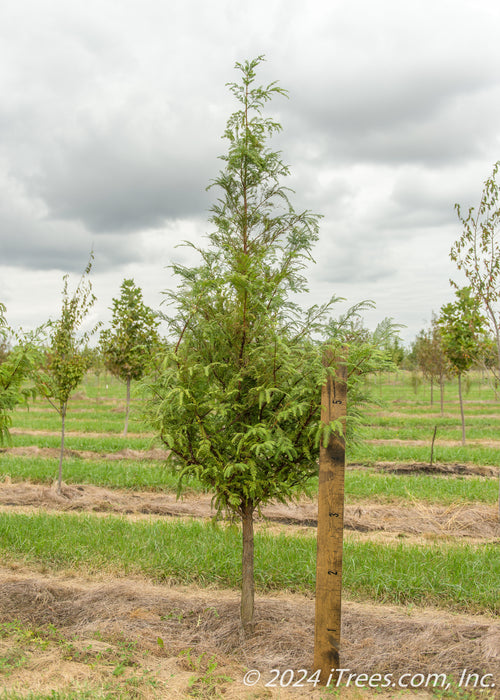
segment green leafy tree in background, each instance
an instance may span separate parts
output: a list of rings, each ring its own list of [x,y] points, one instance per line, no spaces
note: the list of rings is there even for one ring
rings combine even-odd
[[[497,383],[500,379],[500,310],[499,306],[500,294],[500,217],[499,186],[496,180],[500,165],[500,161],[495,163],[491,176],[484,183],[479,206],[470,208],[465,217],[459,204],[454,205],[463,227],[462,234],[452,247],[450,257],[465,274],[472,293],[476,296],[481,307],[485,314],[485,320],[495,340],[496,348],[496,361],[492,368],[496,376]]]
[[[416,338],[415,345],[416,362],[423,374],[431,382],[431,406],[433,403],[433,392],[434,380],[438,382],[440,389],[440,400],[441,416],[444,411],[444,381],[450,369],[446,353],[443,346],[443,342],[440,329],[436,318],[433,317],[430,328],[422,330]]]
[[[0,302],[0,344],[5,350],[0,357],[0,445],[10,440],[9,429],[11,422],[11,412],[19,404],[33,394],[33,390],[24,385],[33,368],[37,355],[37,348],[32,339],[25,337],[13,349],[9,350],[7,340],[9,331],[5,317],[6,307]]]
[[[478,299],[472,295],[469,286],[456,290],[456,301],[445,305],[441,309],[440,315],[437,321],[442,340],[442,346],[451,368],[458,378],[459,399],[460,405],[462,429],[462,444],[465,444],[465,422],[462,391],[462,377],[480,358],[482,350],[482,338],[484,334],[484,324],[485,320],[480,311]]]
[[[100,341],[101,352],[106,366],[114,375],[126,383],[126,412],[124,430],[123,435],[127,435],[130,404],[130,392],[131,380],[138,380],[143,376],[150,362],[151,357],[158,348],[160,342],[157,329],[159,322],[154,312],[144,304],[141,289],[135,285],[133,279],[125,279],[121,286],[121,293],[119,299],[113,299],[111,328],[101,332]]]
[[[104,364],[101,350],[99,346],[86,346],[83,351],[86,357],[87,363],[87,375],[92,374],[96,379],[96,389],[95,400],[97,404],[100,400],[101,376],[107,371]]]
[[[224,510],[242,521],[242,561],[241,628],[243,636],[252,632],[254,615],[254,555],[253,520],[256,509],[272,500],[284,502],[297,496],[317,470],[318,443],[341,425],[320,425],[320,387],[335,367],[325,368],[322,362],[324,349],[316,338],[325,331],[325,320],[335,299],[304,312],[289,299],[291,293],[306,291],[306,281],[301,273],[311,259],[311,250],[318,237],[318,218],[308,212],[296,212],[281,181],[289,172],[278,154],[267,147],[267,139],[280,130],[280,125],[262,114],[267,101],[286,92],[274,82],[264,87],[255,86],[255,71],[263,57],[235,66],[241,73],[241,82],[228,85],[240,107],[229,119],[224,136],[230,148],[222,158],[225,166],[211,186],[219,190],[219,198],[211,210],[214,230],[208,237],[208,248],[193,247],[202,259],[197,267],[172,266],[180,282],[176,291],[166,292],[177,313],[168,320],[173,343],[156,375],[144,381],[149,419],[170,451],[170,461],[179,473],[179,492],[185,477],[195,476],[214,493],[214,504],[218,511]],[[349,348],[350,396],[357,396],[350,404],[349,425],[355,427],[364,390],[360,375],[389,363],[385,352],[375,350],[372,342],[365,339]],[[346,323],[332,323],[328,328],[331,350],[336,352],[346,341]]]
[[[62,482],[62,468],[64,453],[65,423],[68,404],[71,395],[81,382],[89,363],[89,356],[83,351],[90,336],[97,328],[78,336],[77,334],[95,301],[95,297],[92,292],[92,286],[88,276],[91,270],[93,257],[92,255],[73,295],[69,296],[68,285],[68,274],[63,277],[62,309],[60,318],[51,325],[49,345],[43,365],[35,376],[38,390],[58,412],[61,418],[61,441],[57,491],[61,494]]]

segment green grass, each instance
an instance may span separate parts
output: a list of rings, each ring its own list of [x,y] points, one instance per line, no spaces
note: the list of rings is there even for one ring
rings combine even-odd
[[[432,433],[434,426],[438,426],[438,434],[442,431],[453,430],[460,426],[460,414],[452,416],[429,415],[429,413],[416,413],[414,409],[407,412],[403,415],[394,416],[383,411],[367,413],[368,430],[379,427],[385,427],[400,430],[410,429],[416,427],[421,430]],[[472,428],[476,429],[481,428],[491,431],[491,437],[495,437],[494,431],[497,430],[500,424],[500,419],[495,416],[499,414],[472,413],[466,417],[466,428]],[[408,425],[410,418],[415,424],[415,426]],[[498,431],[495,436],[498,437]]]
[[[161,490],[177,490],[177,479],[175,474],[161,462],[132,460],[127,459],[113,460],[85,459],[66,457],[63,463],[63,478],[66,483],[77,484],[89,484],[112,488],[121,488],[156,491]],[[56,476],[58,465],[57,460],[38,457],[21,457],[7,453],[0,456],[0,478],[8,476],[14,481],[28,480],[37,483],[51,484]],[[190,489],[202,491],[202,486],[197,480],[193,479],[185,482]]]
[[[109,437],[105,436],[95,437],[82,435],[77,436],[71,435],[65,435],[65,448],[70,450],[91,451],[106,453],[118,452],[124,449],[147,450],[158,446],[158,442],[155,441],[153,437],[113,436]],[[12,446],[30,446],[34,445],[39,447],[60,448],[60,436],[31,435],[21,433],[12,435]]]
[[[36,515],[0,514],[0,549],[5,557],[42,565],[51,569],[80,569],[90,573],[108,571],[118,575],[142,574],[155,581],[225,587],[239,587],[241,563],[240,545],[241,535],[237,526],[226,527],[194,521],[150,521],[128,522],[125,518],[67,514],[49,515],[41,513]],[[457,610],[500,614],[500,560],[498,544],[452,546],[443,544],[426,546],[408,545],[389,546],[346,539],[344,550],[344,589],[349,596],[387,603],[436,605]],[[262,591],[285,590],[313,593],[315,584],[316,539],[308,536],[276,536],[257,532],[255,540],[255,575],[257,588]]]
[[[437,425],[436,440],[450,440],[461,441],[461,428],[456,423],[452,426],[448,425],[440,425],[431,421],[431,426],[419,424],[402,427],[394,426],[371,425],[366,432],[367,439],[426,440],[430,445],[434,429],[434,425]],[[500,439],[498,423],[488,425],[484,424],[476,425],[466,425],[466,439],[469,444],[477,440],[484,440],[497,441]]]
[[[416,474],[400,475],[375,472],[367,472],[350,470],[346,473],[345,482],[345,494],[347,503],[363,499],[372,500],[379,502],[390,502],[396,500],[421,501],[431,504],[449,505],[456,503],[466,503],[473,502],[494,504],[498,499],[498,480],[481,477],[467,477],[469,478]]]
[[[444,408],[445,415],[441,416],[438,391],[434,393],[435,404],[431,406],[428,400],[430,396],[430,385],[419,377],[417,391],[412,390],[416,375],[405,371],[370,380],[370,385],[374,395],[382,401],[382,408],[368,410],[366,414],[363,435],[366,440],[424,440],[426,445],[383,445],[366,443],[349,447],[348,460],[368,463],[376,461],[407,462],[429,462],[430,450],[434,427],[437,426],[437,441],[435,445],[434,458],[435,462],[452,463],[456,462],[483,465],[500,466],[500,448],[475,444],[479,440],[500,441],[500,403],[491,387],[485,382],[481,383],[481,373],[470,373],[469,388],[465,401],[466,444],[452,447],[439,445],[439,440],[450,440],[461,441],[461,424],[456,379],[446,383],[445,392],[446,402]]]
[[[374,393],[385,400],[398,403],[406,401],[423,405],[430,405],[431,389],[430,382],[424,379],[421,373],[406,371],[399,371],[395,373],[385,373],[369,379],[369,385]],[[471,372],[464,376],[463,384],[464,402],[481,401],[498,402],[500,393],[495,391],[491,384],[490,378],[480,372]],[[458,402],[458,383],[455,377],[444,382],[444,400],[446,405],[451,401]],[[439,386],[434,383],[434,407],[439,410],[440,395]]]
[[[411,462],[419,462],[430,463],[430,442],[428,446],[396,444],[392,445],[363,443],[352,447],[348,451],[348,458],[349,462],[371,463],[381,461],[406,463]],[[435,444],[434,449],[434,462],[484,465],[500,467],[500,449],[470,444],[470,445],[449,447]]]
[[[122,434],[124,427],[125,411],[121,412],[112,411],[108,405],[97,411],[92,408],[82,409],[75,411],[68,410],[66,422],[66,431],[72,431]],[[61,428],[61,420],[56,411],[37,411],[33,409],[27,410],[17,410],[14,418],[15,428],[20,429],[59,432]],[[143,423],[132,416],[130,416],[128,429],[129,433],[148,432]]]

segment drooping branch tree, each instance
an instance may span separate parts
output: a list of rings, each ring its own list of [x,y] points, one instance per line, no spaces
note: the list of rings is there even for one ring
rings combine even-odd
[[[112,373],[126,383],[126,414],[123,434],[127,436],[130,405],[130,391],[131,381],[140,379],[147,369],[152,355],[158,348],[160,341],[158,333],[159,320],[151,309],[144,304],[141,289],[135,285],[133,279],[125,279],[121,286],[121,293],[119,298],[113,299],[111,328],[101,332],[100,339],[100,346],[105,365]]]
[[[486,322],[495,340],[496,348],[496,362],[493,368],[497,382],[500,381],[500,206],[500,189],[496,179],[500,165],[498,160],[494,165],[491,175],[484,183],[479,205],[468,209],[467,215],[463,215],[459,204],[454,205],[463,228],[461,235],[451,248],[450,257],[465,274],[472,294],[476,297],[485,315]]]
[[[317,452],[320,439],[328,439],[329,431],[342,429],[340,425],[320,425],[320,391],[328,372],[335,373],[335,367],[325,368],[322,362],[323,349],[317,339],[325,330],[326,319],[336,298],[304,312],[290,300],[291,293],[306,291],[303,269],[311,260],[311,250],[318,237],[318,217],[307,211],[296,212],[281,181],[290,172],[278,153],[268,148],[268,139],[282,127],[263,113],[267,101],[286,92],[274,82],[262,88],[254,83],[262,57],[235,66],[241,72],[241,82],[228,85],[240,108],[229,118],[224,136],[228,143],[223,169],[211,185],[220,195],[211,210],[212,231],[206,248],[190,245],[201,258],[197,267],[172,266],[180,282],[177,290],[165,293],[176,310],[168,320],[172,344],[155,376],[144,381],[149,419],[170,451],[170,461],[179,474],[179,491],[186,476],[195,476],[214,493],[214,505],[242,521],[242,545],[241,633],[252,632],[254,615],[254,560],[253,521],[256,508],[272,500],[285,501],[295,497],[317,471]],[[369,366],[379,366],[384,353],[374,354],[369,343],[360,343],[350,357],[353,378]],[[332,352],[346,341],[340,326],[333,324],[329,331]],[[355,402],[351,402],[351,415],[356,422]]]
[[[85,333],[78,335],[81,325],[95,301],[89,276],[91,270],[93,254],[72,296],[70,296],[68,288],[68,274],[63,279],[62,305],[60,318],[51,325],[49,345],[43,365],[35,375],[38,390],[58,412],[61,418],[61,439],[57,491],[61,494],[62,484],[62,467],[64,454],[65,422],[69,399],[82,380],[89,363],[89,357],[83,350],[91,334],[97,330],[97,326]]]

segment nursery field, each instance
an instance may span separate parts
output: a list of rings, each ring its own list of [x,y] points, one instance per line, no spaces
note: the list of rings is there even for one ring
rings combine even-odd
[[[340,687],[320,688],[311,679],[314,634],[317,480],[310,480],[310,494],[287,506],[277,503],[264,508],[255,525],[256,629],[254,636],[242,642],[239,632],[240,525],[213,518],[211,496],[193,479],[183,497],[177,500],[175,475],[165,468],[165,449],[141,421],[139,400],[135,399],[127,437],[123,437],[124,387],[109,377],[89,375],[68,408],[62,495],[55,488],[60,443],[58,414],[39,398],[13,414],[12,443],[0,450],[0,699],[73,700],[84,698],[324,698],[407,697],[500,698],[500,526],[498,518],[500,451],[500,399],[480,374],[469,377],[465,387],[467,442],[462,446],[458,398],[454,383],[446,383],[442,413],[438,393],[418,376],[403,372],[372,379],[374,394],[382,403],[368,412],[363,443],[350,447],[347,455],[341,664],[345,670]]]

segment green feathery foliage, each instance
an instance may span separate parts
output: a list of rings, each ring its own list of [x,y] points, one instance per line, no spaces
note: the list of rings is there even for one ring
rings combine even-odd
[[[290,173],[279,153],[268,148],[267,141],[282,128],[273,118],[262,115],[268,101],[287,93],[274,82],[262,88],[254,85],[260,58],[237,65],[242,82],[228,84],[240,107],[229,119],[224,135],[229,147],[222,159],[225,166],[209,187],[218,189],[219,197],[211,210],[212,231],[206,248],[191,245],[202,259],[198,267],[172,266],[181,284],[166,296],[176,308],[176,314],[167,319],[173,343],[156,375],[145,382],[149,420],[171,451],[171,461],[179,470],[179,489],[186,476],[197,478],[213,492],[215,505],[243,519],[242,628],[250,630],[254,604],[245,604],[252,598],[253,544],[252,520],[255,509],[270,500],[287,501],[295,496],[317,470],[318,443],[343,428],[338,422],[322,426],[320,419],[321,387],[335,368],[323,366],[326,348],[338,357],[345,352],[346,322],[326,327],[329,314],[338,297],[305,312],[289,298],[294,293],[308,290],[303,271],[312,260],[311,251],[317,240],[319,217],[307,211],[296,212],[290,200],[290,190],[280,183]],[[352,378],[359,377],[363,367],[379,367],[386,354],[367,341],[348,354]],[[318,341],[327,331],[330,337],[327,347]]]

